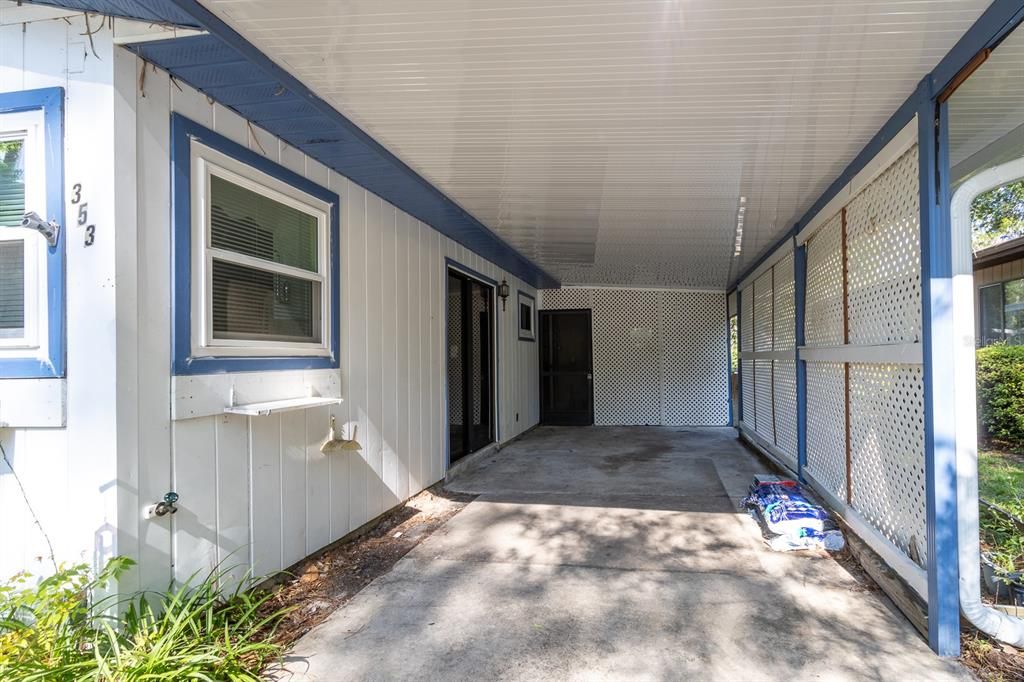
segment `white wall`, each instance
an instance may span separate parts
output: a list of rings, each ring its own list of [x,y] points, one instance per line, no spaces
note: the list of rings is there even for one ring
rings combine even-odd
[[[81,230],[75,225],[61,234],[66,252],[67,310],[67,358],[66,407],[57,418],[67,425],[61,428],[0,428],[0,438],[42,526],[51,537],[58,561],[102,563],[116,552],[116,397],[113,380],[117,371],[117,351],[114,334],[116,301],[119,291],[114,275],[116,222],[113,195],[114,159],[109,151],[114,147],[113,96],[110,68],[113,50],[108,32],[93,37],[99,60],[90,53],[81,14],[68,19],[20,23],[25,13],[39,8],[0,7],[0,38],[0,92],[59,86],[65,88],[65,187],[81,182],[91,221],[97,226],[94,245],[85,247]],[[48,561],[38,561],[49,552],[10,469],[0,462],[0,580],[23,568],[36,573],[48,571]],[[66,224],[73,225],[74,208],[65,189]],[[6,393],[5,380],[0,379],[0,394]],[[19,396],[4,395],[5,399],[20,400]]]
[[[55,541],[58,558],[101,563],[116,553],[140,558],[140,567],[123,583],[122,589],[159,588],[219,562],[249,564],[260,574],[279,570],[339,538],[443,477],[446,459],[444,314],[445,258],[450,258],[495,280],[507,279],[513,290],[507,313],[499,309],[498,436],[503,443],[538,423],[537,344],[517,340],[515,290],[536,291],[431,228],[337,174],[150,66],[142,77],[142,61],[114,44],[108,27],[92,36],[99,58],[90,55],[82,15],[0,27],[0,92],[58,85],[67,88],[66,185],[83,182],[98,237],[87,249],[73,226],[67,231],[68,351],[66,429],[0,428],[0,437],[42,523]],[[341,368],[335,372],[343,404],[255,418],[220,414],[174,419],[171,412],[176,379],[170,375],[171,306],[170,115],[174,110],[338,193],[341,199]],[[47,553],[9,470],[0,465],[0,578],[23,568],[46,571],[33,557]],[[347,434],[356,426],[363,452],[324,456],[318,451],[333,413]],[[141,510],[171,490],[181,494],[180,511],[174,516],[144,521]],[[259,378],[262,390],[271,392],[286,373],[270,372]]]
[[[513,290],[535,291],[426,225],[261,130],[187,86],[174,86],[165,73],[148,66],[142,90],[137,89],[142,62],[126,51],[117,52],[118,90],[137,112],[135,140],[139,158],[137,180],[139,262],[137,322],[118,321],[137,330],[138,375],[136,385],[122,388],[139,394],[139,440],[136,464],[143,499],[155,501],[172,487],[181,497],[181,511],[170,520],[143,520],[128,508],[122,519],[122,550],[132,543],[146,560],[141,582],[151,587],[173,575],[180,580],[217,562],[249,562],[258,575],[284,568],[354,529],[444,477],[446,452],[444,320],[445,257],[497,280],[507,278]],[[341,405],[253,418],[224,415],[172,420],[167,399],[173,379],[167,374],[170,354],[170,266],[169,123],[174,110],[338,193],[341,200]],[[538,422],[536,343],[518,342],[514,304],[504,313],[499,309],[499,439],[505,442]],[[356,426],[363,451],[326,456],[318,452],[332,413],[348,435]]]

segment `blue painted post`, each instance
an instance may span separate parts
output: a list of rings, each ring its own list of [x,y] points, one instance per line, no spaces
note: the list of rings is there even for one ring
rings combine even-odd
[[[795,319],[796,369],[797,415],[797,453],[798,477],[801,482],[805,482],[803,472],[807,459],[806,428],[807,424],[806,363],[800,357],[799,348],[805,344],[805,319],[807,255],[805,245],[800,245],[795,248],[794,259],[795,306]]]
[[[931,76],[923,79],[917,91],[918,115],[922,291],[925,476],[927,517],[929,644],[940,656],[958,656],[960,651],[957,524],[955,415],[954,332],[952,316],[953,277],[952,241],[948,205],[948,131],[945,105],[936,105]]]
[[[737,287],[736,294],[737,323],[738,367],[739,377],[736,400],[738,401],[738,411],[739,421],[743,422],[744,418],[743,409],[743,383],[742,379],[743,375],[742,342],[742,328],[743,324],[742,313],[742,292]],[[734,424],[738,428],[740,424]]]

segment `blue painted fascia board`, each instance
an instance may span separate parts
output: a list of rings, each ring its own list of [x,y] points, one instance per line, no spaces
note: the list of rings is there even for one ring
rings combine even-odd
[[[922,77],[932,83],[933,97],[937,96],[976,55],[983,50],[997,45],[1004,37],[1024,20],[1024,4],[1019,0],[995,0],[964,34],[931,72]],[[796,235],[801,227],[808,224],[852,179],[859,172],[911,121],[918,109],[918,89],[914,90],[890,117],[841,174],[812,205],[789,231],[761,254],[755,262],[729,283],[728,287],[734,287],[751,273],[782,244]]]
[[[65,376],[66,366],[66,302],[66,275],[65,271],[66,245],[69,233],[64,206],[64,89],[60,87],[46,88],[0,93],[0,114],[38,110],[43,110],[44,130],[46,193],[46,218],[57,222],[61,227],[57,245],[47,247],[46,267],[47,331],[47,357],[7,358],[0,360],[0,378],[52,378]]]
[[[337,194],[219,134],[179,114],[171,114],[171,184],[173,241],[172,254],[172,374],[179,375],[214,374],[231,372],[336,368],[340,366],[340,271],[338,246],[340,242],[340,199]],[[330,288],[331,332],[330,356],[233,357],[192,355],[192,248],[191,145],[193,141],[199,142],[317,198],[331,206],[330,226],[330,267],[332,284]]]

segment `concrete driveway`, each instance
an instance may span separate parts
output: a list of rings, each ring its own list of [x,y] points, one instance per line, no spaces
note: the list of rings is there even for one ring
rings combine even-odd
[[[753,475],[769,469],[735,441],[735,431],[724,429],[542,427],[453,479],[448,488],[481,496],[320,626],[299,641],[287,664],[298,680],[421,680],[710,679],[714,680],[867,679],[917,680],[972,679],[961,665],[935,657],[905,619],[877,592],[869,590],[832,559],[771,553],[763,546],[755,523],[737,508]]]

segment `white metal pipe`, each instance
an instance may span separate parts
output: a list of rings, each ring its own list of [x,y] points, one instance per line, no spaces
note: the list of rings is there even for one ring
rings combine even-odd
[[[954,353],[954,365],[956,393],[956,452],[959,591],[960,609],[964,617],[979,630],[998,640],[1016,647],[1024,647],[1024,620],[1010,615],[986,605],[981,601],[981,571],[977,447],[976,365],[975,359],[974,286],[970,249],[964,247],[963,231],[970,235],[969,214],[965,208],[978,192],[963,188],[954,195],[951,212],[954,250],[953,310],[954,329],[958,332],[958,343]]]

